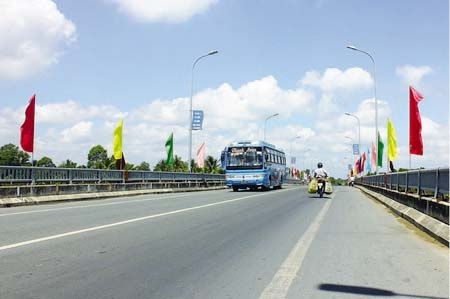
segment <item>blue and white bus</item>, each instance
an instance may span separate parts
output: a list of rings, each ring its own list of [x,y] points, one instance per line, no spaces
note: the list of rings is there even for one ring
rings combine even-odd
[[[273,145],[263,141],[237,141],[229,144],[222,153],[221,158],[221,163],[222,167],[225,171],[226,177],[226,185],[236,191],[240,189],[246,189],[255,190],[259,188],[263,190],[276,189],[281,189],[286,177],[286,157],[284,152]]]

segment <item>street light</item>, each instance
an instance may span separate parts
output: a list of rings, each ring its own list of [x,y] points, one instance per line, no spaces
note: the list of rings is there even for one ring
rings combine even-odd
[[[265,119],[264,128],[264,142],[266,139],[266,124],[268,120],[269,119],[271,118],[279,115],[279,113],[275,113],[275,114],[269,116]]]
[[[371,54],[363,50],[359,49],[354,46],[348,45],[347,48],[356,51],[361,52],[369,56],[373,64],[373,69],[374,87],[374,91],[375,111],[375,143],[376,151],[378,154],[378,112],[377,101],[376,88],[375,65],[375,61]],[[376,164],[375,169],[376,167],[375,173],[379,172],[378,171],[378,163],[374,163]]]
[[[301,136],[297,136],[293,138],[290,143],[290,153],[292,159],[292,143],[296,140],[294,139],[298,139],[302,137]]]
[[[345,136],[346,139],[350,139],[352,144],[354,143],[353,140],[353,138],[348,136]],[[352,154],[351,157],[354,155],[353,150],[351,150]]]
[[[193,113],[192,106],[193,88],[194,74],[194,70],[195,66],[199,60],[205,57],[216,54],[219,52],[216,50],[212,51],[210,51],[210,52],[197,58],[194,62],[192,66],[191,75],[191,83],[190,96],[189,117],[189,141],[188,162],[188,171],[191,172],[192,146],[192,123]]]
[[[360,138],[360,133],[361,129],[360,125],[360,121],[359,117],[356,116],[356,115],[346,112],[343,114],[356,118],[356,119],[358,123],[358,154],[361,154],[361,152],[360,145],[361,147]]]
[[[297,136],[293,138],[290,143],[290,153],[291,161],[291,165],[293,165],[292,160],[293,162],[292,149],[292,145],[295,140],[301,138],[301,136]]]

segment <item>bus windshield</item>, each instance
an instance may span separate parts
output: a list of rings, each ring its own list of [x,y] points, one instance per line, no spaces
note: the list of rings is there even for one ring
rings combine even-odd
[[[227,155],[227,169],[262,169],[263,165],[263,156],[262,147],[229,147]]]

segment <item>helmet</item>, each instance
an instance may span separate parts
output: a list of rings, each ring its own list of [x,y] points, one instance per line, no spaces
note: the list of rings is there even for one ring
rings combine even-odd
[[[320,161],[317,165],[318,168],[322,168],[323,166],[323,165]]]

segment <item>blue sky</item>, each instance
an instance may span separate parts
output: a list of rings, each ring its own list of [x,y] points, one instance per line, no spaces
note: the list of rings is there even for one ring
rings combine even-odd
[[[187,160],[189,104],[192,65],[196,58],[215,49],[220,53],[201,59],[194,69],[193,108],[205,110],[204,130],[193,132],[193,154],[202,142],[206,142],[206,154],[218,157],[224,146],[236,139],[263,139],[265,123],[267,141],[285,149],[288,155],[297,157],[297,168],[311,167],[320,160],[334,177],[345,177],[348,164],[357,158],[351,155],[351,143],[358,141],[358,126],[355,118],[343,114],[348,111],[360,119],[362,150],[375,140],[374,83],[377,92],[378,124],[382,137],[386,139],[386,118],[390,118],[396,131],[398,151],[395,167],[408,167],[408,85],[414,86],[425,98],[419,105],[423,124],[424,156],[411,156],[411,167],[449,167],[449,1],[439,0],[360,1],[356,0],[331,1],[269,0],[172,0],[93,0],[87,1],[51,0],[0,0],[0,125],[0,145],[10,143],[19,144],[19,128],[24,118],[24,109],[31,95],[36,92],[35,160],[48,155],[57,164],[67,159],[86,165],[88,150],[99,143],[111,153],[113,128],[121,117],[124,121],[123,149],[128,162],[136,164],[146,160],[152,167],[165,156],[164,141],[174,131],[175,154]],[[370,53],[375,60],[375,80],[372,61],[367,55],[347,49],[346,45],[353,45]],[[280,116],[265,121],[274,112]]]

